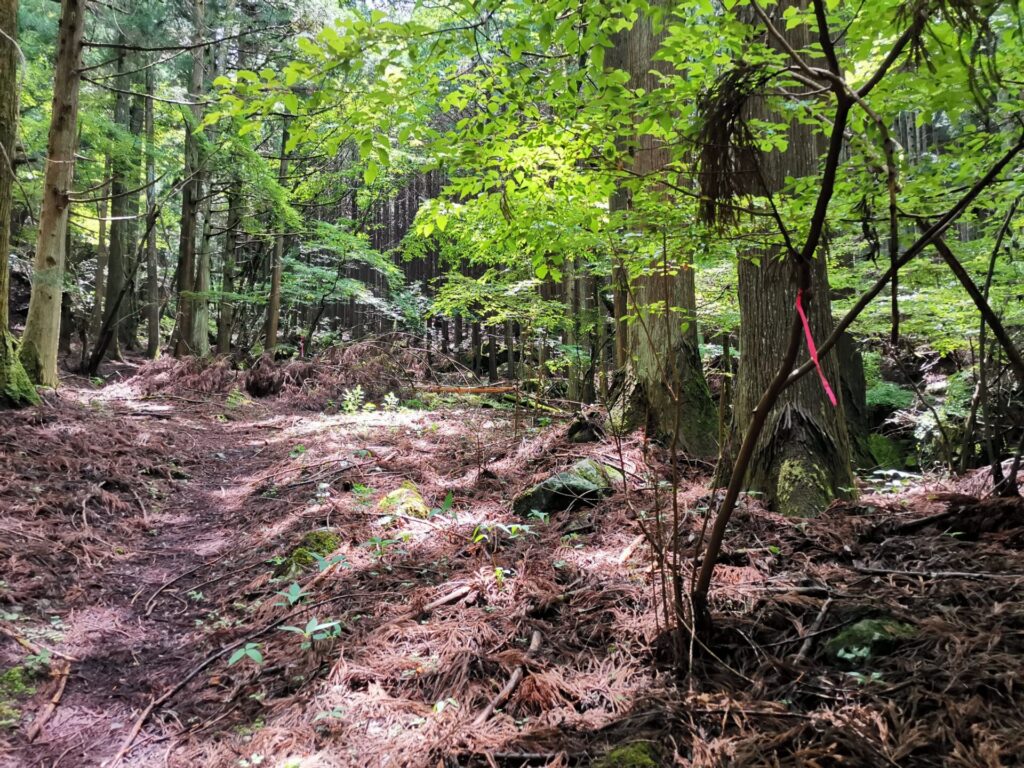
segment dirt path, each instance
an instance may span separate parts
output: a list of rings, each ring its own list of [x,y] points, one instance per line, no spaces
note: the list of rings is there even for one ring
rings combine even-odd
[[[220,421],[221,415],[208,404],[171,399],[150,401],[104,398],[105,418],[139,430],[132,438],[140,452],[155,452],[173,477],[148,484],[153,499],[135,495],[139,507],[115,541],[96,531],[114,551],[101,565],[84,571],[59,601],[45,603],[52,608],[49,644],[38,626],[21,634],[43,635],[39,642],[74,659],[59,703],[34,743],[14,742],[0,764],[14,766],[96,766],[106,764],[117,752],[142,711],[152,699],[160,696],[201,661],[200,649],[205,652],[212,607],[203,592],[202,583],[219,577],[221,563],[234,563],[240,547],[238,531],[230,528],[240,510],[231,490],[241,479],[263,470],[272,424]],[[140,737],[132,765],[148,765],[160,751],[160,737],[150,734]]]

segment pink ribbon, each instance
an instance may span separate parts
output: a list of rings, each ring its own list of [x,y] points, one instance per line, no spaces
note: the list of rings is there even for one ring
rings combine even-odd
[[[829,383],[822,368],[807,317],[802,304],[802,295],[803,291],[801,287],[797,292],[796,301],[796,309],[802,322],[808,349],[812,360],[816,368],[824,390],[829,400],[834,407],[838,404],[836,396]]]

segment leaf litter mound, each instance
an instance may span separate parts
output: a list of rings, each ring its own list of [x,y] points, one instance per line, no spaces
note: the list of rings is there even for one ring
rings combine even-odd
[[[131,475],[123,437],[132,432],[131,411],[111,417],[98,408],[64,405],[56,419],[69,433],[27,414],[2,414],[5,504],[31,487],[44,487],[48,505],[18,508],[45,520],[47,514],[74,528],[79,502],[91,492],[82,465],[66,464],[62,471],[40,470],[39,456],[11,445],[44,445],[47,457],[56,450],[53,435],[109,429],[102,440],[90,440],[92,462],[108,459],[126,477],[167,470],[171,458],[188,467],[221,506],[198,512],[188,528],[212,514],[227,543],[213,555],[150,584],[136,604],[142,621],[185,611],[186,594],[202,593],[201,619],[178,633],[174,664],[158,667],[144,685],[122,693],[131,715],[90,753],[74,751],[75,734],[58,730],[33,753],[47,764],[70,746],[68,765],[94,765],[124,750],[123,765],[445,766],[591,765],[626,746],[639,750],[657,765],[901,765],[1010,766],[1024,752],[1024,721],[1019,704],[1024,615],[1019,598],[1024,515],[1009,504],[994,527],[960,525],[978,516],[953,487],[918,488],[901,495],[865,496],[858,503],[838,504],[817,520],[785,520],[746,498],[734,520],[712,594],[716,624],[708,649],[695,644],[682,672],[665,652],[659,580],[637,518],[667,508],[665,457],[634,439],[573,446],[563,425],[524,432],[511,413],[451,404],[436,412],[313,415],[284,395],[225,425],[211,417],[224,407],[170,400],[181,415],[200,419],[213,429],[236,429],[249,446],[246,459],[227,466],[204,462],[198,453],[212,446],[180,437],[159,451],[135,451],[138,473]],[[510,499],[533,483],[589,455],[614,466],[622,457],[628,486],[592,508],[553,514],[547,520],[514,518]],[[118,501],[87,500],[92,530],[110,538],[119,527],[139,526],[132,495],[140,485],[100,485]],[[681,541],[695,542],[712,499],[703,476],[689,473],[682,487]],[[875,621],[901,630],[875,644],[874,639],[836,645],[846,631]],[[426,517],[381,503],[395,489],[412,487],[432,514]],[[111,586],[92,576],[80,599],[108,599]],[[6,587],[21,601],[32,581],[16,572]],[[7,562],[31,560],[21,541],[2,550]],[[314,541],[324,545],[316,556],[298,554]],[[240,654],[252,644],[262,663]],[[73,584],[75,574],[65,569],[59,583]]]

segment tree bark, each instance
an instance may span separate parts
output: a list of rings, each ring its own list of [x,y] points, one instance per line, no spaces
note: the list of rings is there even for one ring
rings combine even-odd
[[[158,356],[160,351],[160,319],[161,311],[158,273],[156,231],[155,227],[150,227],[147,234],[146,253],[147,277],[146,285],[147,357],[154,358]],[[152,211],[156,204],[155,173],[155,142],[154,103],[152,97],[155,92],[154,68],[150,66],[146,72],[146,93],[150,98],[146,98],[145,111],[146,156],[146,190],[147,210]]]
[[[0,0],[0,145],[4,154],[0,158],[0,406],[18,407],[38,403],[38,396],[16,353],[14,340],[9,330],[9,272],[10,232],[13,173],[13,151],[17,134],[18,98],[17,65],[18,61],[17,40],[17,0]]]
[[[85,10],[85,3],[81,0],[63,0],[58,35],[57,52],[47,158],[29,310],[19,355],[30,379],[39,384],[54,387],[58,386],[57,355],[64,270],[66,255],[65,238],[67,230],[71,189],[74,172],[80,78],[80,66]]]
[[[275,238],[271,271],[271,284],[265,331],[265,348],[268,352],[276,349],[281,300],[281,280],[285,238],[283,221],[278,225],[279,231]],[[288,156],[286,150],[288,135],[288,122],[287,117],[282,127],[281,145],[279,163],[279,182],[283,187],[287,181],[288,165]]]
[[[841,398],[837,408],[831,405],[819,380],[807,376],[787,389],[771,409],[755,447],[745,478],[747,489],[763,494],[769,504],[784,515],[809,516],[822,512],[834,498],[850,496],[853,484],[849,438]],[[734,444],[738,445],[762,396],[776,376],[782,355],[791,336],[796,290],[792,260],[783,257],[777,244],[766,244],[743,254],[738,265],[738,293],[740,309],[739,351],[740,355],[733,415]],[[812,127],[794,122],[789,126],[787,151],[749,152],[749,167],[741,169],[751,194],[759,197],[774,196],[784,189],[787,177],[798,178],[817,175],[822,143]],[[823,253],[810,264],[810,286],[802,297],[812,335],[825,338],[833,330],[828,275]],[[762,97],[754,97],[748,102],[746,119],[778,120]],[[811,28],[804,25],[783,32],[789,44],[800,51],[810,43]],[[841,393],[836,355],[825,355],[821,361],[826,377]],[[786,6],[803,6],[802,0],[790,0],[773,10],[779,20]],[[801,343],[801,354],[808,354],[805,341]]]
[[[202,115],[199,103],[203,84],[205,49],[200,46],[192,51],[192,67],[189,88],[189,100],[194,104],[191,108],[191,118],[185,127],[184,166],[185,183],[182,190],[178,266],[178,285],[177,338],[174,355],[178,357],[195,353],[191,346],[195,309],[192,294],[195,284],[196,239],[197,219],[201,189],[200,124]],[[198,46],[203,38],[205,19],[205,0],[193,0],[193,42]]]
[[[111,162],[110,243],[108,256],[104,318],[105,324],[115,329],[115,335],[108,349],[109,356],[117,361],[121,359],[121,347],[122,327],[129,308],[125,301],[120,302],[115,316],[109,316],[116,297],[120,295],[125,285],[125,277],[130,270],[129,255],[134,245],[129,238],[129,222],[130,210],[128,190],[132,159],[124,146],[115,149]],[[114,128],[128,134],[131,128],[129,81],[124,73],[128,70],[127,52],[122,48],[118,53],[115,102],[113,118]],[[123,32],[117,40],[123,45],[127,43]]]
[[[222,268],[222,296],[219,310],[217,352],[222,355],[230,353],[234,319],[234,305],[231,296],[235,290],[235,262],[238,245],[238,233],[241,217],[241,183],[237,180],[232,183],[228,198],[228,208]]]
[[[712,458],[717,450],[716,413],[703,373],[697,342],[695,285],[691,262],[687,254],[671,251],[666,233],[662,232],[661,248],[641,277],[624,286],[629,312],[635,318],[626,335],[622,321],[622,297],[617,294],[614,305],[617,330],[617,362],[621,364],[622,336],[626,336],[626,378],[612,414],[620,427],[628,428],[645,423],[649,434],[683,452]],[[619,34],[608,63],[630,74],[629,88],[650,91],[659,87],[659,78],[652,70],[668,71],[667,64],[653,60],[664,35],[655,32],[649,18],[642,15],[630,29]],[[669,162],[669,152],[649,135],[635,136],[630,169],[639,179],[656,174]],[[633,204],[629,191],[621,188],[611,197],[611,210],[629,210]],[[617,284],[623,289],[624,271],[620,267]],[[656,184],[647,189],[656,193]]]

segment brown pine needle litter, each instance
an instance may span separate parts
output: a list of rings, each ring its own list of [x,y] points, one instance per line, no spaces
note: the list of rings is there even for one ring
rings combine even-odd
[[[666,457],[633,438],[622,443],[629,487],[585,510],[520,521],[509,510],[515,493],[586,456],[617,457],[615,443],[569,444],[564,423],[525,432],[513,412],[450,400],[433,410],[345,413],[311,411],[312,395],[335,372],[314,370],[278,395],[242,405],[228,394],[245,383],[207,366],[209,384],[177,374],[158,384],[172,362],[145,365],[134,379],[99,392],[74,389],[33,412],[0,413],[0,555],[3,559],[1,662],[5,670],[34,654],[12,636],[49,650],[54,673],[37,676],[16,727],[0,733],[0,766],[99,766],[124,749],[121,766],[587,766],[618,748],[642,743],[660,766],[1010,766],[1024,753],[1024,719],[1018,690],[1024,666],[1024,608],[1021,603],[1024,516],[1011,505],[982,525],[972,481],[837,505],[815,520],[782,519],[746,498],[730,532],[714,592],[716,627],[709,652],[695,647],[690,668],[680,672],[666,655],[657,573],[636,516],[666,509]],[[692,550],[708,500],[707,477],[689,469],[682,489],[681,541]],[[432,516],[380,506],[403,483],[415,490]],[[868,620],[898,628],[883,642],[836,639]],[[252,642],[261,659],[228,659]],[[303,635],[312,618],[330,629]],[[299,553],[319,541],[319,559]]]

